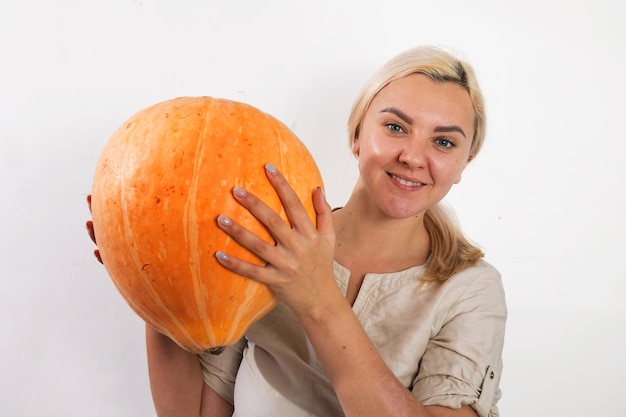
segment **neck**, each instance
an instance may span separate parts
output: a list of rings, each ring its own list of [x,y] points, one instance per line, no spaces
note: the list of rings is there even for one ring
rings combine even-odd
[[[337,262],[351,269],[351,265],[368,265],[369,272],[392,272],[405,269],[412,266],[425,263],[430,253],[430,240],[423,223],[423,214],[408,218],[399,219],[387,216],[379,210],[368,207],[368,203],[359,192],[354,192],[344,207],[334,212],[334,219],[337,242]]]

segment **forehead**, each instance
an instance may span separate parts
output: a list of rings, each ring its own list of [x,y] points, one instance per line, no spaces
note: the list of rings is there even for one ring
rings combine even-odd
[[[391,107],[396,107],[407,113],[416,116],[420,113],[426,113],[432,117],[439,117],[447,119],[453,119],[458,124],[462,122],[473,126],[474,110],[469,94],[464,88],[454,82],[433,80],[423,74],[412,74],[391,82],[378,92],[370,104],[370,110],[377,112],[384,108]]]

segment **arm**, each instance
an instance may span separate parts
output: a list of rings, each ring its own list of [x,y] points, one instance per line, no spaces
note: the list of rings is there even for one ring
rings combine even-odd
[[[378,353],[333,278],[333,262],[335,241],[330,208],[325,201],[321,190],[316,190],[313,195],[317,216],[317,227],[311,223],[295,195],[281,175],[268,167],[268,177],[280,196],[292,225],[287,224],[274,212],[253,196],[237,189],[234,197],[267,227],[277,241],[276,245],[268,244],[230,220],[217,220],[224,231],[267,262],[266,266],[253,265],[218,252],[218,260],[226,267],[241,275],[269,285],[281,300],[291,308],[300,320],[315,351],[335,390],[346,416],[368,417],[398,416],[442,416],[475,417],[476,413],[468,405],[456,410],[444,407],[424,407],[411,392],[404,387],[386,365]]]
[[[233,410],[232,405],[225,400],[203,382],[201,367],[197,356],[182,349],[170,339],[154,330],[150,326],[146,326],[146,338],[149,374],[152,393],[155,408],[159,417],[181,416],[222,417],[232,416]]]
[[[444,407],[424,407],[410,391],[406,389],[389,369],[380,356],[346,301],[342,302],[336,302],[299,316],[307,334],[340,400],[346,416],[442,416],[475,417],[477,413],[469,406],[464,406],[457,410]]]
[[[204,383],[200,364],[197,355],[185,351],[168,338],[146,325],[146,336],[149,376],[154,404],[159,417],[176,416],[223,417],[233,416],[233,406]],[[86,224],[87,232],[93,243],[97,245],[93,223],[90,219]],[[94,254],[99,263],[103,263],[97,247]],[[91,212],[91,195],[87,195],[87,204]]]

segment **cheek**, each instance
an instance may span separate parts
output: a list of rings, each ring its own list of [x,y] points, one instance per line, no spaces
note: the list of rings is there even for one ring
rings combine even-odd
[[[448,160],[444,159],[431,162],[431,168],[439,178],[443,182],[453,184],[460,182],[462,174],[467,164],[464,159]]]
[[[402,152],[402,142],[389,140],[388,138],[372,135],[368,136],[364,136],[357,141],[353,146],[353,151],[358,151],[358,155],[363,158],[383,160],[387,161],[396,157]]]

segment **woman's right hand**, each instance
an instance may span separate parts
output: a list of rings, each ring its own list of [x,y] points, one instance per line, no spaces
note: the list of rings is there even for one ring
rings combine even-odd
[[[146,338],[149,378],[154,405],[158,417],[172,417],[176,416],[195,417],[230,417],[233,413],[233,406],[203,382],[202,370],[197,355],[185,351],[169,338],[146,324]]]
[[[89,236],[93,243],[97,245],[97,243],[94,229],[93,222],[92,220],[88,220],[86,223],[86,228]],[[100,255],[99,250],[96,248],[94,251],[94,255],[98,261],[102,264],[103,264],[102,259]],[[91,194],[90,194],[88,195],[87,196],[87,203],[89,208],[90,214],[91,212]]]

